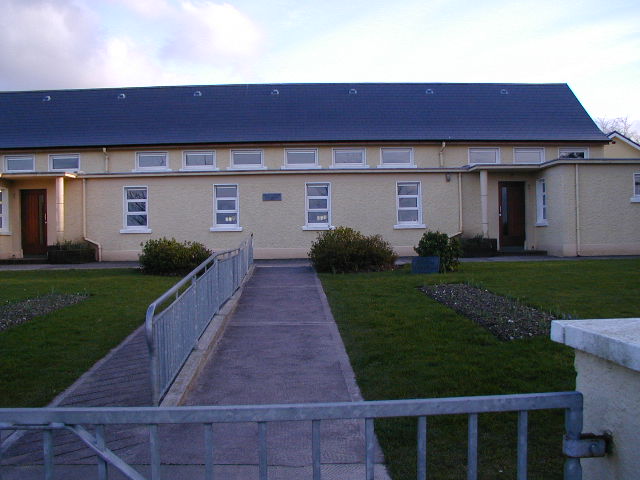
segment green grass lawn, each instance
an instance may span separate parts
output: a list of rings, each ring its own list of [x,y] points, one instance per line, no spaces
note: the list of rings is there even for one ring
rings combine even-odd
[[[135,270],[109,270],[75,270],[0,272],[0,304],[19,301],[52,293],[85,293],[90,296],[82,302],[33,319],[27,323],[13,327],[0,333],[0,407],[29,407],[45,405],[145,321],[146,306],[175,283],[178,278],[143,275]]]
[[[408,269],[381,273],[340,275],[322,274],[321,278],[365,399],[372,400],[522,393],[573,390],[575,386],[575,372],[573,368],[573,350],[542,337],[508,342],[499,341],[484,329],[433,300],[418,290],[421,285],[448,282],[467,282],[522,301],[527,304],[573,318],[614,318],[640,315],[640,260],[583,260],[579,261],[500,263],[463,263],[459,272],[443,275],[412,275]],[[466,416],[430,418],[428,432],[429,474],[436,479],[466,478]],[[480,466],[482,479],[515,478],[516,438],[516,414],[480,415]],[[561,441],[563,430],[563,415],[559,412],[537,412],[530,415],[529,479],[562,479]],[[394,480],[415,478],[415,419],[391,419],[378,421],[375,426]]]

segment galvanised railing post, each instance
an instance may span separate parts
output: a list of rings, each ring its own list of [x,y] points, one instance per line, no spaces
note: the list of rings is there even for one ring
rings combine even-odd
[[[579,440],[581,436],[583,425],[583,400],[581,394],[575,404],[565,410],[565,420],[566,440]],[[582,467],[579,458],[566,457],[564,465],[564,480],[582,480]]]
[[[159,369],[158,354],[154,337],[154,327],[153,323],[155,312],[156,304],[154,301],[147,309],[145,321],[145,336],[150,359],[150,371],[152,394],[152,401],[154,405],[159,405],[159,393],[160,389],[159,382]]]

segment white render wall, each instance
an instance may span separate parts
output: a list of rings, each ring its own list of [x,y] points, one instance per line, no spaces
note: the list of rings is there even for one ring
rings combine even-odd
[[[640,471],[640,412],[640,318],[610,319],[554,321],[552,325],[551,339],[575,349],[575,365],[577,373],[576,390],[584,395],[584,423],[583,432],[600,435],[611,434],[613,439],[612,452],[603,457],[582,459],[584,480],[614,479],[619,480],[636,480]]]

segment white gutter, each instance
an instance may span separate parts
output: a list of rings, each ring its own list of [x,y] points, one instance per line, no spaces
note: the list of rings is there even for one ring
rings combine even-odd
[[[86,209],[86,180],[84,177],[82,180],[82,219],[83,239],[89,243],[95,246],[97,250],[97,260],[99,263],[102,259],[102,249],[101,244],[87,237],[87,231],[86,226],[87,222]]]
[[[576,219],[575,223],[576,235],[576,256],[580,256],[581,252],[580,222],[580,202],[579,179],[579,165],[575,163],[575,199],[576,207],[575,205]]]
[[[461,234],[463,230],[463,211],[462,188],[461,183],[462,179],[462,175],[461,172],[458,172],[458,189],[459,211],[459,227],[458,229]]]

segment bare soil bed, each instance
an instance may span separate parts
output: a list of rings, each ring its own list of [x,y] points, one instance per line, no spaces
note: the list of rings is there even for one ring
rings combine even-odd
[[[513,299],[494,294],[488,291],[465,284],[441,284],[430,286],[425,286],[421,288],[424,293],[475,322],[488,330],[500,340],[507,341],[543,335],[549,335],[551,321],[557,319],[552,314],[524,305]]]
[[[44,315],[64,307],[75,304],[85,299],[89,295],[83,294],[50,294],[14,303],[10,303],[0,306],[0,332],[14,326],[27,322],[37,316]]]

